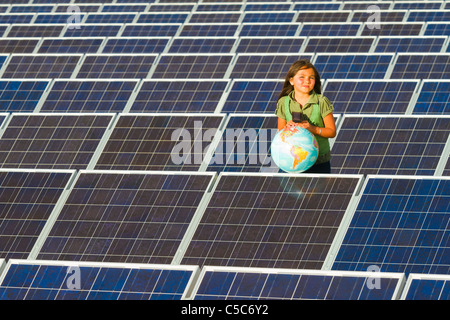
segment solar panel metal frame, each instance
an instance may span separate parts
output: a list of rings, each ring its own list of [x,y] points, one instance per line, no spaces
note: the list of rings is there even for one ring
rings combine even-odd
[[[127,269],[136,269],[141,270],[146,269],[150,269],[165,271],[186,271],[192,273],[180,300],[185,300],[189,290],[195,282],[201,269],[197,266],[191,265],[184,265],[152,264],[126,263],[102,262],[67,261],[40,260],[32,259],[27,260],[21,259],[11,259],[7,262],[0,258],[0,286],[1,286],[9,270],[12,265],[28,265],[51,266],[56,266],[67,267],[68,274],[72,272],[71,268],[89,267]],[[71,290],[81,290],[75,288]]]
[[[250,273],[259,274],[278,275],[319,276],[342,277],[346,277],[367,278],[366,282],[370,279],[381,279],[388,278],[397,280],[397,284],[391,300],[398,300],[402,291],[405,281],[405,275],[402,273],[379,272],[379,273],[352,271],[320,270],[306,269],[294,269],[272,268],[244,267],[234,267],[212,266],[203,266],[201,269],[196,282],[187,298],[189,300],[194,300],[204,278],[207,273],[221,272],[226,273],[228,272],[246,274]],[[256,296],[254,299],[260,300]],[[263,297],[263,299],[267,299],[267,297]],[[250,297],[244,297],[247,299]]]
[[[404,287],[401,295],[400,300],[407,300],[407,297],[411,288],[412,282],[415,281],[419,281],[424,280],[422,281],[432,280],[443,281],[447,281],[447,284],[450,283],[450,275],[434,274],[424,274],[412,273],[410,274],[409,274]]]
[[[55,79],[43,78],[38,78],[34,79],[26,78],[21,79],[19,78],[0,78],[0,82],[37,82],[41,81],[43,82],[47,82],[46,88],[45,89],[41,95],[35,106],[33,110],[26,111],[29,112],[38,112],[39,108],[40,105],[45,97],[48,93],[51,87],[54,80]],[[1,129],[0,131],[0,137],[2,134]],[[0,123],[0,129],[1,127],[1,121]],[[17,112],[19,111],[15,111],[13,112]],[[1,117],[1,112],[0,115]]]

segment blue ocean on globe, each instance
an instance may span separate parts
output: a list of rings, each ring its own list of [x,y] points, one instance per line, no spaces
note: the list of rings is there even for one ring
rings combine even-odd
[[[278,132],[273,139],[271,146],[271,155],[276,165],[283,171],[291,173],[297,173],[306,171],[316,162],[319,149],[317,140],[314,135],[307,130],[298,126],[287,127],[287,126]]]

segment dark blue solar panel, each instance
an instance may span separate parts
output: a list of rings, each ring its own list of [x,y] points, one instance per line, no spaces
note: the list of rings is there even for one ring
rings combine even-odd
[[[424,26],[423,22],[412,23],[394,22],[380,22],[379,27],[374,27],[373,22],[364,22],[361,35],[364,36],[416,36],[420,35]]]
[[[450,54],[405,54],[399,53],[392,72],[391,77],[393,79],[450,79]]]
[[[77,264],[72,265],[34,261],[23,261],[13,260],[7,270],[3,280],[0,284],[0,300],[180,300],[185,294],[187,287],[195,273],[195,269],[191,267],[183,268],[160,267],[151,265],[137,265]]]
[[[77,29],[75,28],[71,29],[67,28],[63,36],[66,37],[113,37],[117,36],[123,24],[83,24],[82,28]]]
[[[409,280],[408,278],[409,286],[407,284],[402,295],[402,299],[407,300],[450,300],[450,276],[427,275],[411,274]]]
[[[311,52],[315,53],[324,52],[328,52],[332,53],[345,52],[357,53],[362,52],[369,52],[373,43],[375,39],[374,37],[363,37],[365,38],[355,37],[309,37],[305,50],[305,52]]]
[[[284,11],[286,12],[281,11],[277,12],[278,11],[270,11],[268,12],[247,12],[244,14],[243,23],[263,23],[288,22],[286,23],[292,22],[296,12],[288,11]]]
[[[2,80],[0,83],[0,112],[15,112],[26,111],[30,112],[34,110],[44,92],[49,84],[49,80],[35,81],[15,80]]]
[[[408,16],[407,21],[431,21],[433,22],[444,21],[448,22],[450,19],[450,10],[411,10]]]
[[[274,53],[278,52],[283,53],[298,53],[300,50],[306,38],[294,37],[240,37],[239,43],[236,49],[236,53]]]
[[[426,273],[431,274],[450,274],[450,231],[448,227],[448,212],[450,212],[450,180],[441,178],[375,177],[370,177],[364,189],[360,200],[336,257],[332,270],[366,271],[369,266],[377,266],[382,272]]]
[[[83,22],[88,23],[132,23],[134,20],[137,13],[125,13],[121,14],[117,13],[89,13],[85,21]]]
[[[383,79],[385,76],[391,62],[393,58],[393,54],[369,54],[353,55],[354,54],[343,55],[319,54],[316,55],[315,66],[323,79]]]
[[[100,47],[104,41],[104,38],[79,38],[68,39],[70,38],[56,38],[50,39],[48,38],[44,39],[40,46],[39,45],[38,53],[97,53]]]
[[[380,37],[375,49],[375,52],[441,52],[443,46],[446,40],[446,37],[404,37],[398,38]]]
[[[296,2],[294,5],[294,10],[298,11],[315,10],[339,10],[341,5],[341,3],[332,3],[328,2],[322,3],[311,3],[313,2],[306,3]],[[326,14],[326,12],[323,13]]]
[[[139,14],[138,18],[137,23],[148,23],[152,24],[157,23],[165,23],[169,24],[178,23],[184,23],[188,16],[188,13],[172,13],[162,12],[160,13],[143,13]]]
[[[10,38],[36,37],[58,37],[66,26],[62,24],[51,24],[47,25],[31,24],[15,24],[11,25],[11,29],[9,31],[7,35]]]
[[[176,37],[171,44],[168,53],[181,53],[179,54],[188,53],[230,53],[234,45],[238,38],[226,37]]]
[[[71,23],[75,24],[77,20],[75,20],[73,13],[38,13],[36,18],[33,23],[40,24],[66,24]],[[87,13],[80,13],[79,16],[79,21],[81,22],[84,18],[86,14]]]
[[[121,37],[173,37],[177,32],[181,25],[182,24],[165,24],[149,23],[147,24],[127,24],[122,32]]]
[[[212,268],[204,270],[197,289],[194,293],[194,300],[213,299],[227,300],[231,299],[276,300],[280,299],[287,300],[388,300],[397,298],[399,284],[401,280],[401,275],[379,278],[379,288],[372,288],[370,274],[352,273],[315,272],[299,271],[285,271],[276,269],[272,272],[254,271],[250,268],[237,271],[217,268]]]
[[[332,37],[341,36],[356,36],[361,26],[361,23],[348,23],[344,24],[338,23],[322,23],[318,24],[314,23],[304,23],[301,27],[300,36],[334,36]]]
[[[195,13],[195,11],[189,19],[189,23],[221,23],[219,24],[228,23],[237,23],[241,21],[241,15],[243,15],[239,12],[221,12]]]
[[[260,23],[243,23],[239,34],[242,38],[242,36],[292,36],[296,35],[297,30],[300,26],[298,24],[282,23],[258,24]]]
[[[426,28],[424,34],[426,36],[440,36],[438,35],[446,36],[450,35],[450,23],[427,23]]]
[[[27,5],[12,5],[10,11],[10,13],[14,13],[39,12],[51,12],[53,9],[53,5],[35,5],[31,6]],[[1,8],[4,9],[6,8]]]
[[[119,37],[115,38],[109,38],[106,43],[101,53],[162,53],[165,49],[170,39],[169,37],[161,38],[163,37],[142,38],[144,37],[133,37],[129,38],[123,37]]]
[[[235,35],[240,25],[236,23],[232,24],[228,23],[229,24],[217,24],[211,23],[209,24],[186,24],[183,26],[179,36],[182,37],[188,36],[189,37],[231,37]]]
[[[449,99],[450,93],[450,82],[446,81],[434,81],[424,81],[422,86],[417,100],[414,106],[413,113],[416,114],[450,114],[450,103]]]
[[[6,38],[4,39],[0,39],[0,53],[32,53],[35,49],[38,43],[39,43],[39,39],[38,38],[30,39],[16,39]]]
[[[13,24],[26,23],[30,23],[34,16],[34,14],[29,14],[18,13],[14,14],[1,14],[0,17],[0,24]]]

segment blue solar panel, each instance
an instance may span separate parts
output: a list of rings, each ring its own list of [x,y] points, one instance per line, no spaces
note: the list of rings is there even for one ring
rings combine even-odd
[[[66,24],[73,19],[73,14],[71,13],[38,13],[33,23],[38,24]],[[85,17],[86,13],[80,13],[79,15],[80,21],[83,21],[84,17]],[[75,19],[74,21],[70,23],[75,23]],[[26,22],[21,22],[24,23]]]
[[[112,53],[116,54],[121,53],[135,53],[139,54],[144,53],[162,53],[165,49],[167,44],[169,43],[170,37],[116,37],[110,37],[107,41],[103,49],[102,48],[102,53]]]
[[[134,22],[137,13],[89,13],[87,17],[84,22],[87,23],[122,23],[122,24],[126,23],[130,23]]]
[[[397,37],[380,37],[375,48],[375,52],[437,52],[441,52],[443,46],[446,40],[446,37],[410,37],[401,36]]]
[[[437,22],[429,22],[426,24],[426,28],[424,34],[426,36],[437,36],[441,35],[444,36],[448,36],[450,33],[450,23],[444,23],[446,22],[441,23]]]
[[[295,36],[300,25],[293,23],[268,23],[270,24],[264,23],[243,23],[240,32],[239,36],[265,36],[269,37],[278,36],[284,36],[288,37],[291,36]]]
[[[10,24],[27,23],[31,23],[31,21],[34,17],[34,14],[14,13],[10,13],[12,14],[0,14],[0,24]]]
[[[99,49],[103,43],[105,39],[97,37],[95,38],[84,38],[79,37],[71,38],[66,37],[64,38],[44,38],[38,49],[37,53],[61,53],[65,54],[78,53],[97,53]]]
[[[240,53],[298,53],[301,49],[304,42],[307,39],[303,37],[241,37],[235,52]]]
[[[4,39],[0,39],[0,53],[33,53],[36,47],[39,42],[39,38],[31,38],[27,39],[23,38],[16,39],[6,38],[2,38]]]
[[[184,23],[187,18],[189,14],[190,13],[182,12],[173,13],[161,12],[157,13],[154,12],[150,13],[140,13],[138,16],[138,20],[134,22],[141,23],[149,23],[153,24],[158,23],[164,23],[168,24],[179,23]]]
[[[344,37],[342,36],[340,37],[309,37],[306,45],[305,52],[314,52],[312,53],[328,52],[332,53],[345,52],[357,53],[362,52],[369,52],[376,37],[360,37],[348,36]]]
[[[450,231],[448,227],[448,212],[450,212],[450,178],[443,178],[370,176],[362,192],[361,198],[347,230],[333,265],[333,270],[365,271],[371,266],[376,266],[384,272],[423,273],[450,274],[450,249],[449,245]]]
[[[44,92],[47,88],[50,80],[2,80],[0,83],[0,112],[18,112],[23,111],[28,112],[32,112],[35,108]]]
[[[335,37],[352,36],[356,36],[358,32],[361,27],[361,23],[344,23],[346,24],[338,23],[304,23],[301,25],[300,36],[324,36]]]
[[[450,300],[450,275],[434,275],[414,274],[410,274],[402,294],[401,299],[404,300]]]
[[[7,265],[4,276],[0,280],[0,300],[179,300],[185,297],[187,289],[197,272],[198,267],[190,266],[183,267],[135,264],[82,263],[61,263],[49,261],[30,260],[11,260]]]
[[[167,53],[177,53],[181,54],[186,53],[230,53],[234,45],[238,38],[232,37],[177,37],[173,39],[173,40]]]
[[[403,274],[384,274],[377,278],[377,287],[373,286],[374,280],[370,273],[354,272],[336,272],[324,271],[277,269],[269,270],[265,269],[204,267],[192,295],[194,300],[211,300],[215,299],[226,300],[238,299],[265,300],[357,300],[388,300],[398,298],[403,280]]]
[[[268,11],[266,12],[245,12],[244,17],[242,21],[245,23],[276,23],[276,22],[280,23],[284,22],[287,23],[292,22],[296,12],[290,11]]]
[[[314,64],[323,79],[381,79],[385,78],[387,71],[394,56],[393,54],[326,54],[317,53]]]
[[[450,103],[449,99],[450,93],[450,81],[446,81],[424,80],[421,87],[417,100],[414,106],[413,114],[450,114]]]
[[[83,27],[78,29],[75,28],[71,29],[67,28],[64,33],[63,37],[83,37],[81,38],[88,37],[113,37],[117,36],[120,30],[121,30],[122,24],[87,24],[83,23]]]
[[[414,54],[398,53],[391,76],[392,79],[450,79],[450,54],[420,54],[418,53]]]
[[[177,32],[181,25],[182,24],[152,23],[142,23],[138,24],[126,24],[122,33],[120,37],[171,37],[175,36]]]
[[[10,38],[35,37],[58,37],[61,33],[65,27],[65,24],[41,24],[43,25],[37,24],[15,24],[10,26],[11,27],[7,35]]]
[[[434,21],[432,22],[444,21],[448,22],[450,19],[450,10],[410,10],[407,20],[408,21]]]
[[[373,22],[364,22],[361,34],[363,36],[416,36],[421,35],[424,24],[423,22],[411,22],[407,23],[401,22],[380,22],[379,27],[374,27]]]

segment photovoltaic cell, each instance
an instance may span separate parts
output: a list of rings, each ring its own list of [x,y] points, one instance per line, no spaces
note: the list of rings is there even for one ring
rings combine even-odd
[[[183,298],[188,287],[197,271],[198,267],[181,267],[138,264],[90,263],[74,263],[32,260],[11,260],[7,267],[6,273],[0,283],[0,300],[161,300],[179,300]],[[73,278],[77,273],[80,277],[79,289],[73,285]]]
[[[379,174],[424,175],[433,175],[442,153],[450,130],[450,117],[446,116],[439,118],[428,116],[394,116],[344,115],[343,121],[333,145],[331,152],[333,156],[332,167],[332,172],[339,173]]]
[[[450,81],[444,81],[424,80],[417,100],[414,106],[413,114],[450,114],[450,102],[448,98],[450,95]]]
[[[171,78],[219,79],[224,78],[233,57],[233,54],[185,54],[181,55],[173,54],[172,55],[166,54],[162,54],[160,59],[152,76],[152,78],[158,79]]]
[[[197,171],[202,163],[204,150],[209,145],[221,123],[224,115],[202,115],[196,114],[188,115],[187,114],[140,114],[136,115],[130,114],[121,114],[119,119],[94,169],[117,170],[150,170]]]
[[[313,54],[283,54],[238,54],[236,60],[235,64],[231,73],[231,78],[252,79],[285,79],[285,74],[291,65],[291,64],[300,59],[306,59],[311,60]]]
[[[441,22],[443,23],[435,22],[427,22],[426,27],[424,34],[426,36],[440,36],[438,35],[446,36],[450,34],[450,25],[449,23]]]
[[[12,13],[10,14],[0,14],[0,24],[21,24],[30,23],[34,16],[34,14],[30,14],[26,13],[27,14],[21,13]]]
[[[415,91],[418,85],[418,81],[398,81],[392,80],[382,81],[384,80],[376,81],[369,80],[347,81],[330,79],[326,82],[325,95],[333,104],[336,113],[381,114],[386,114],[397,113],[404,114],[408,107]]]
[[[404,300],[450,300],[450,275],[436,275],[414,274],[410,274],[407,282],[403,291],[401,299]]]
[[[213,112],[215,111],[228,84],[228,80],[217,80],[213,81],[207,80],[172,80],[167,81],[161,80],[148,80],[144,81],[129,111],[133,113],[138,112]]]
[[[70,78],[81,58],[81,54],[70,54],[72,55],[56,54],[34,55],[28,54],[13,54],[1,77],[6,78]]]
[[[275,102],[282,88],[283,81],[279,80],[268,81],[250,80],[243,80],[235,79],[232,83],[231,89],[220,112],[233,113],[273,113],[275,109]]]
[[[408,16],[407,21],[431,21],[435,22],[442,21],[448,22],[450,19],[450,10],[410,10]]]
[[[79,169],[86,168],[112,118],[112,115],[105,115],[73,114],[69,115],[45,114],[19,114],[13,114],[0,140],[0,167],[5,168]]]
[[[38,259],[110,262],[145,263],[157,263],[170,264],[175,254],[213,176],[207,173],[191,174],[146,172],[142,173],[132,172],[82,171],[38,255]]]
[[[22,111],[27,112],[32,112],[35,108],[44,92],[49,84],[49,80],[8,80],[0,80],[0,112],[18,112]]]
[[[263,300],[269,299],[274,300],[391,300],[397,298],[399,292],[399,288],[403,278],[403,274],[384,274],[378,279],[380,288],[376,290],[371,289],[369,284],[372,279],[367,273],[355,272],[339,272],[304,270],[276,269],[205,267],[201,274],[193,294],[194,300],[213,299],[223,300],[238,299]]]
[[[115,81],[101,80],[85,80],[81,81],[73,80],[56,80],[50,90],[50,91],[43,104],[40,111],[45,112],[122,112],[124,109],[137,84],[137,81],[127,81],[119,80]]]
[[[181,24],[185,22],[189,14],[190,13],[184,12],[178,12],[172,13],[162,12],[154,13],[156,12],[153,12],[149,13],[141,13],[138,15],[138,19],[135,23],[150,23],[148,24],[163,23],[170,24],[179,23]]]
[[[221,23],[219,24],[227,23],[236,23],[240,22],[241,18],[242,12],[211,12],[207,13],[201,12],[194,12],[190,17],[188,23]]]
[[[357,207],[336,257],[332,269],[337,270],[366,271],[369,266],[377,265],[382,272],[393,272],[439,274],[450,274],[449,235],[448,223],[450,179],[444,178],[369,176]]]
[[[0,257],[5,259],[20,258],[26,259],[30,253],[61,195],[70,179],[73,172],[65,171],[41,171],[9,170],[0,170]]]
[[[394,54],[332,54],[318,53],[315,60],[315,66],[323,79],[384,79]],[[396,78],[393,75],[392,78]]]
[[[396,61],[391,76],[394,79],[450,79],[450,54],[414,54],[398,53]]]
[[[138,13],[89,13],[86,18],[85,23],[106,23],[104,24],[113,23],[122,23],[122,24],[135,22],[134,21],[137,14]]]
[[[133,79],[146,78],[156,58],[157,54],[106,54],[96,55],[86,54],[85,58],[82,63],[81,67],[76,76],[76,78],[106,78]]]
[[[328,177],[275,174],[229,174],[221,173],[209,203],[183,257],[182,264],[226,266],[311,269],[321,269],[322,265],[354,191],[359,182],[359,177],[327,176]]]

